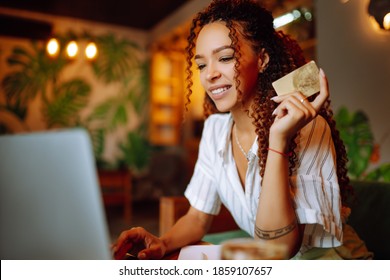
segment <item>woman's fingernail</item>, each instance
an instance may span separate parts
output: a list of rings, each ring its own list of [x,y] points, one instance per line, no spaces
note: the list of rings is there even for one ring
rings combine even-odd
[[[274,96],[269,99],[273,101],[278,98],[278,96]]]
[[[322,68],[321,67],[319,71],[321,76],[324,77],[325,77],[325,74]]]
[[[272,115],[277,115],[277,114],[276,111],[277,113],[277,108],[273,111]]]

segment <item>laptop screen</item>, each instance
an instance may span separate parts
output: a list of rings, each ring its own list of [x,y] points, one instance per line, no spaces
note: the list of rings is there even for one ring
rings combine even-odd
[[[88,133],[81,129],[69,129],[35,133],[0,136],[0,222],[1,226],[0,245],[1,259],[111,259],[108,229],[95,167],[95,163],[90,139]]]

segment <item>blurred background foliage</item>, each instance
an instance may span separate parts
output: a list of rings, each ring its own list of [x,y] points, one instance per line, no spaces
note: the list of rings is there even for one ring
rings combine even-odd
[[[375,141],[368,117],[361,109],[354,112],[349,111],[346,107],[341,107],[335,116],[337,127],[340,132],[340,136],[344,142],[347,152],[349,161],[348,164],[348,169],[350,178],[356,180],[369,180],[390,182],[390,163],[384,163],[378,166],[374,165],[379,161],[380,155],[380,145]]]
[[[93,73],[97,80],[105,84],[114,84],[118,86],[118,92],[114,95],[109,96],[94,107],[86,118],[81,118],[81,112],[88,106],[93,88],[90,83],[76,72],[65,80],[62,75],[65,69],[73,63],[62,51],[55,59],[46,54],[46,46],[33,41],[30,48],[17,46],[13,48],[12,52],[7,59],[7,63],[11,71],[5,75],[1,83],[5,98],[5,103],[0,104],[0,110],[18,119],[21,123],[25,123],[30,104],[38,95],[42,100],[40,110],[44,121],[48,129],[57,128],[83,127],[89,131],[93,141],[96,160],[100,168],[118,168],[143,169],[148,163],[148,155],[151,147],[148,142],[147,134],[149,88],[149,76],[148,61],[143,58],[143,51],[138,45],[131,41],[117,38],[112,34],[93,36],[87,33],[76,34],[71,31],[65,34],[54,34],[62,46],[71,40],[88,40],[96,42],[99,52],[97,58],[89,63]],[[128,132],[128,136],[118,144],[121,154],[114,163],[107,163],[103,157],[107,134],[121,128],[127,128],[129,122],[134,122],[132,130]],[[1,123],[1,133],[11,133],[12,129],[5,123]]]

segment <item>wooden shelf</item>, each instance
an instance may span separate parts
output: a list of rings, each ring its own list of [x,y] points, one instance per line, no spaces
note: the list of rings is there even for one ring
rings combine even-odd
[[[184,57],[180,60],[176,54],[156,52],[152,54],[151,81],[151,106],[150,129],[150,140],[153,144],[170,146],[180,144],[181,126],[183,101],[184,99],[184,82],[183,78],[184,68]]]

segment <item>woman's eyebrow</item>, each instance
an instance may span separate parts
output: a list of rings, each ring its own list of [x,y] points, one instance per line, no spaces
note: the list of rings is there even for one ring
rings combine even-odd
[[[212,51],[212,54],[215,54],[223,50],[228,49],[233,49],[233,47],[229,45],[226,45],[222,46]],[[194,57],[194,59],[199,59],[204,57],[203,55],[197,54]]]

